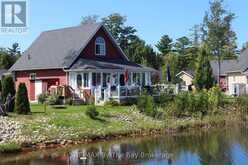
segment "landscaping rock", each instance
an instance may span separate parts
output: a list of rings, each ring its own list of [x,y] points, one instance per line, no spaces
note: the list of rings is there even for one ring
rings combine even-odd
[[[20,124],[18,124],[18,123],[11,120],[7,117],[4,117],[0,116],[0,143],[2,143],[9,142],[9,141],[14,139],[17,136],[19,128],[20,128]]]

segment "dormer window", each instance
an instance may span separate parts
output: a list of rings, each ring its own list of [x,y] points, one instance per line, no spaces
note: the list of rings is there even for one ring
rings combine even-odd
[[[106,54],[106,47],[104,38],[100,37],[97,37],[95,41],[95,54],[99,56],[105,56]]]

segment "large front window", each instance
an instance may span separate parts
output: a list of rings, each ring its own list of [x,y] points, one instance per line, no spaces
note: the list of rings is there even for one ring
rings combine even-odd
[[[77,87],[80,88],[82,87],[82,78],[81,74],[78,74],[77,77]]]
[[[133,73],[133,81],[135,85],[141,85],[141,80],[140,73]]]
[[[111,84],[115,86],[116,85],[118,85],[118,74],[117,73],[113,73],[112,78],[112,83]]]
[[[83,81],[84,79],[83,84],[83,86],[84,88],[89,87],[89,74],[88,73],[84,73],[83,76]]]
[[[97,37],[95,43],[95,54],[99,56],[104,56],[106,53],[105,42],[104,38],[100,37]]]
[[[107,87],[109,85],[110,81],[110,73],[103,73],[103,87]]]
[[[93,86],[97,86],[101,85],[101,73],[92,73],[92,84]]]

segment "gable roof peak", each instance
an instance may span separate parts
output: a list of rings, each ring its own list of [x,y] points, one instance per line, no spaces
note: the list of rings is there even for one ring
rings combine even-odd
[[[103,23],[85,23],[77,26],[61,28],[59,29],[50,30],[42,32],[39,36],[23,54],[19,59],[10,69],[10,71],[32,70],[45,69],[53,69],[66,68],[70,68],[90,41],[99,30],[101,27],[104,30],[115,44],[116,47],[127,61],[129,61],[128,58],[122,50],[106,27],[105,27]]]
[[[78,55],[83,47],[85,47],[89,41],[96,33],[102,26],[102,24],[99,23],[95,24],[86,24],[72,27],[68,27],[59,29],[51,30],[42,32],[39,36],[23,54],[20,58],[10,69],[10,71],[23,70],[43,69],[60,68],[68,67],[72,62]]]

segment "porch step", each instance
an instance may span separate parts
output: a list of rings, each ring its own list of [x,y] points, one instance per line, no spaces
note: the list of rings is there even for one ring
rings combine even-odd
[[[83,100],[79,98],[72,100],[72,104],[75,105],[81,105],[85,104],[84,100]]]

